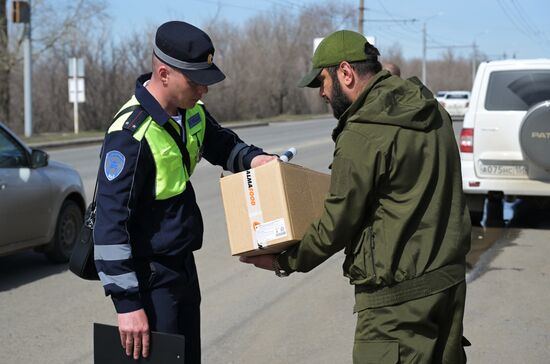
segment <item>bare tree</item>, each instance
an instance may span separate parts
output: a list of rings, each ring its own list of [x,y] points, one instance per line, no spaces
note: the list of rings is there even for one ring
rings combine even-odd
[[[215,62],[227,76],[225,81],[212,86],[204,100],[210,112],[220,121],[262,118],[285,114],[328,113],[328,107],[318,95],[318,89],[300,89],[296,85],[300,78],[310,70],[314,38],[323,37],[337,29],[355,29],[356,8],[348,2],[327,1],[323,3],[293,8],[275,7],[268,12],[259,13],[239,25],[224,20],[216,14],[203,27],[212,38],[216,47]],[[67,77],[67,59],[75,56],[84,58],[86,65],[86,102],[80,106],[81,130],[105,129],[118,109],[132,94],[136,77],[142,73],[149,72],[151,67],[151,48],[157,23],[124,35],[120,42],[113,41],[109,19],[105,14],[107,3],[103,0],[63,0],[66,6],[62,16],[47,0],[34,0],[33,22],[36,26],[33,32],[34,50],[33,97],[34,126],[36,132],[72,131],[72,105],[68,102]],[[23,97],[21,56],[18,50],[20,27],[6,25],[5,0],[0,2],[0,46],[0,118],[11,119],[11,128],[21,130],[22,124],[13,121],[23,119],[23,108],[19,101]],[[468,89],[471,85],[471,61],[449,51],[428,62],[428,87],[435,91],[443,89]],[[403,77],[418,76],[421,70],[421,59],[404,57],[400,44],[396,42],[382,52],[381,60],[398,64],[401,68]],[[11,111],[1,105],[11,101]],[[11,118],[5,117],[9,111]]]
[[[98,28],[98,23],[105,23],[108,19],[105,12],[106,4],[104,0],[82,0],[74,1],[66,0],[62,3],[53,4],[44,0],[34,0],[32,4],[31,14],[33,50],[33,61],[38,64],[41,57],[50,51],[59,52],[60,47],[66,49],[67,45],[72,44],[74,48],[76,38],[84,38]],[[0,80],[8,79],[8,82],[0,82],[0,117],[5,117],[5,121],[16,130],[20,129],[20,123],[15,123],[22,116],[22,106],[20,102],[14,103],[9,94],[18,94],[22,77],[20,64],[22,60],[21,47],[23,39],[23,26],[16,24],[8,26],[5,14],[6,6],[6,0],[0,0],[1,7],[0,22]],[[2,29],[2,20],[7,23]],[[63,12],[59,12],[59,8],[64,8]],[[38,111],[32,111],[39,116]],[[2,40],[5,39],[5,47]],[[5,33],[5,38],[1,35]],[[66,78],[64,80],[66,87]]]
[[[324,36],[342,26],[353,22],[353,8],[332,2],[304,7],[297,13],[285,8],[275,8],[267,14],[260,14],[253,17],[240,27],[222,21],[210,22],[206,29],[213,39],[217,49],[215,61],[227,75],[227,80],[212,88],[206,99],[207,105],[219,120],[233,120],[245,118],[260,118],[283,114],[304,114],[314,112],[326,112],[327,109],[318,96],[316,91],[299,89],[296,85],[299,79],[310,70],[314,38]]]
[[[10,102],[9,93],[9,82],[10,74],[8,44],[7,17],[7,8],[5,0],[0,0],[0,120],[7,122],[10,118],[9,107]]]

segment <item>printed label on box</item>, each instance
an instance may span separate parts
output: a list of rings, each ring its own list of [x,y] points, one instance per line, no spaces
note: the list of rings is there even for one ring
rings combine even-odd
[[[284,220],[285,219],[281,218],[279,219],[259,224],[256,227],[256,240],[260,248],[267,246],[269,241],[270,241],[285,237],[287,236],[287,229],[286,229]]]
[[[256,229],[259,224],[263,223],[263,216],[260,202],[258,186],[256,182],[256,178],[254,170],[251,169],[246,171],[243,177],[244,187],[247,203],[248,215],[253,238],[254,242],[254,248],[257,249],[262,247],[258,241],[255,233]]]

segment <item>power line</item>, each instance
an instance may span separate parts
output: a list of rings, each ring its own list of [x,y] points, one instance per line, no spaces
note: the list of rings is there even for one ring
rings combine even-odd
[[[419,20],[418,19],[412,18],[410,19],[365,19],[362,21],[366,22],[385,23],[404,23],[411,22],[409,23],[414,23]]]
[[[530,36],[529,31],[526,30],[522,25],[518,23],[516,18],[512,15],[513,13],[513,8],[512,10],[507,7],[509,5],[503,0],[497,0],[497,2],[499,6],[503,11],[508,18],[517,29],[524,34],[528,36]]]
[[[523,23],[524,27],[530,32],[536,36],[539,32],[535,25],[533,26],[524,11],[523,8],[521,8],[519,4],[512,0],[511,3],[516,10],[516,12],[515,12],[518,16],[519,21]]]
[[[533,25],[527,14],[520,4],[514,0],[510,0],[510,2],[505,2],[505,0],[497,0],[498,5],[516,29],[535,42],[541,42],[546,47],[550,49],[550,42],[546,34],[539,31],[537,27]]]
[[[517,0],[511,0],[512,4],[516,9],[519,16],[527,26],[530,30],[531,29],[534,35],[540,37],[543,42],[550,46],[550,42],[546,34],[546,33],[540,31],[538,27],[532,22],[528,15],[523,8],[520,3],[517,2]]]
[[[379,5],[381,6],[384,12],[389,18],[393,19],[393,16],[385,6],[381,0],[377,0]],[[404,29],[405,31],[409,31],[411,30],[407,25],[409,24],[406,22],[404,23],[398,23],[398,25]]]
[[[402,22],[397,24],[407,33],[399,33],[401,34],[410,35],[410,32],[414,32],[421,33],[419,29],[414,27],[415,24],[418,19],[415,19],[415,22]],[[389,10],[387,9],[381,0],[377,0],[378,3],[384,11],[384,13],[388,16],[393,19],[393,17]],[[443,45],[443,43],[442,43],[431,36],[427,34],[426,35],[428,39],[429,39],[431,43],[434,43],[438,45]],[[455,41],[447,40],[447,42],[453,42]]]
[[[298,8],[302,9],[306,7],[305,6],[297,4],[287,0],[266,0],[266,1],[275,5],[284,6],[290,6],[294,8]]]
[[[267,11],[267,10],[255,8],[239,5],[232,4],[219,1],[205,0],[195,0],[196,2],[205,3],[216,5],[242,9],[251,11],[260,12]]]

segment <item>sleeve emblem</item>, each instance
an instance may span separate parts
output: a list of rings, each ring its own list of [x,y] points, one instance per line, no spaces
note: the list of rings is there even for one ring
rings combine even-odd
[[[107,153],[105,159],[104,166],[104,170],[106,178],[111,181],[118,177],[121,173],[124,167],[125,163],[125,158],[123,154],[116,150],[114,150]]]

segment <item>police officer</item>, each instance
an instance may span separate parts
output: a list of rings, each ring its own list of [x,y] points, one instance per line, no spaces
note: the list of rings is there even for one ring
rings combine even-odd
[[[203,225],[190,178],[201,157],[228,170],[235,172],[252,168],[277,157],[265,154],[262,149],[246,144],[233,132],[220,126],[207,110],[200,100],[208,91],[208,86],[224,80],[225,76],[213,62],[214,48],[209,36],[201,30],[185,22],[171,21],[160,26],[157,31],[153,48],[152,73],[138,77],[134,94],[120,110],[109,128],[103,144],[100,172],[98,178],[96,227],[94,233],[96,266],[106,294],[111,296],[117,313],[121,343],[127,354],[137,359],[140,355],[147,356],[149,351],[149,334],[151,330],[185,335],[185,363],[200,363],[200,292],[193,252],[202,246]]]
[[[463,345],[468,342],[462,336],[466,286],[465,279],[465,256],[469,249],[471,225],[462,190],[459,155],[450,118],[434,98],[431,92],[415,78],[406,80],[391,75],[378,61],[379,51],[359,33],[342,29],[326,37],[318,46],[313,57],[313,69],[301,81],[301,86],[319,88],[319,93],[331,106],[338,123],[333,133],[335,144],[330,191],[321,218],[312,224],[300,242],[281,254],[242,258],[244,262],[275,271],[280,277],[296,271],[308,272],[340,250],[345,252],[344,273],[355,287],[355,308],[357,323],[353,353],[353,364],[378,363],[466,363]]]

